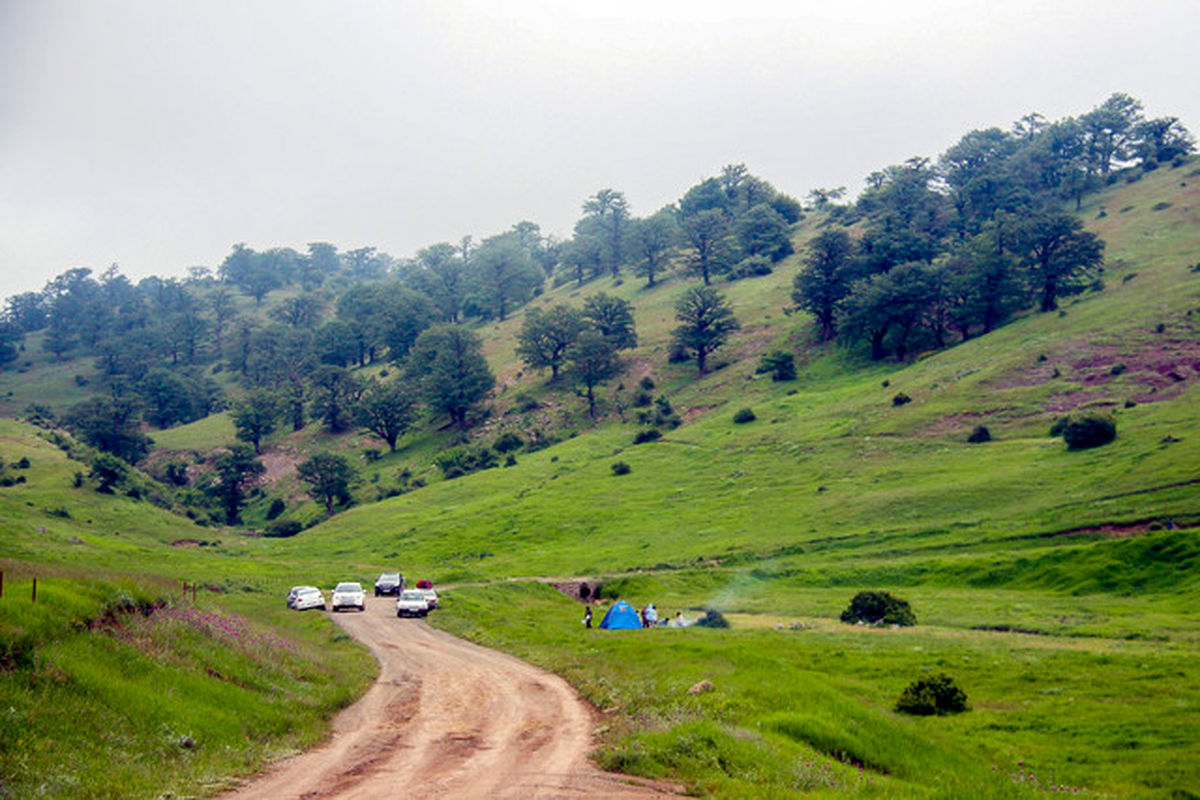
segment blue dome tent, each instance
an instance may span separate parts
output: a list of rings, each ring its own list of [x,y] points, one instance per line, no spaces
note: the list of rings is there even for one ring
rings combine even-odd
[[[607,612],[599,627],[603,629],[642,629],[641,619],[637,611],[627,601],[617,601]]]

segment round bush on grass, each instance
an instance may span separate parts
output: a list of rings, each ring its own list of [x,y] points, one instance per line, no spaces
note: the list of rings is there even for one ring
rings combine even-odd
[[[635,436],[634,443],[635,445],[660,439],[662,435],[660,431],[655,428],[649,428],[638,432]]]
[[[1116,438],[1116,423],[1111,417],[1093,414],[1070,417],[1062,427],[1061,434],[1069,450],[1079,450],[1097,447],[1110,443]]]
[[[730,628],[729,624],[721,612],[715,609],[709,609],[705,611],[705,615],[698,620],[695,624],[700,627],[719,628]]]
[[[303,530],[303,526],[301,522],[297,520],[274,520],[267,525],[264,531],[264,535],[268,537],[279,538],[284,538],[293,536],[299,533]]]
[[[843,622],[852,624],[860,622],[875,625],[888,625],[911,626],[916,624],[916,618],[908,602],[883,591],[864,591],[855,595],[847,609],[843,611],[840,618]]]
[[[735,424],[742,424],[751,422],[756,420],[756,416],[752,410],[748,408],[743,408],[736,412],[732,419]]]
[[[630,473],[633,469],[626,462],[620,461],[612,464],[611,468],[614,475],[625,475]]]
[[[928,677],[916,680],[904,690],[895,707],[896,712],[925,716],[940,715],[961,712],[967,710],[966,695],[955,683],[950,676],[943,674],[935,674]]]
[[[968,443],[983,443],[991,441],[992,438],[987,427],[982,425],[977,425],[968,437],[967,440]]]

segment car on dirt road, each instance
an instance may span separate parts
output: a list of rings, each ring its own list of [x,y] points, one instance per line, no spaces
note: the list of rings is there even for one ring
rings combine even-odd
[[[439,608],[439,598],[437,592],[431,588],[423,588],[415,590],[424,594],[429,608],[431,610]]]
[[[374,585],[374,591],[376,597],[387,595],[398,596],[405,590],[405,579],[401,573],[397,572],[395,573],[384,573],[379,576]]]
[[[322,591],[316,587],[299,587],[296,597],[291,606],[294,610],[300,611],[315,608],[326,609],[326,602]]]
[[[359,582],[340,582],[335,588],[332,594],[330,605],[332,611],[337,612],[344,608],[350,607],[365,611],[365,592]]]
[[[317,588],[316,587],[304,586],[295,586],[290,589],[286,599],[286,604],[288,608],[293,608],[296,598],[300,591],[307,589]]]
[[[423,617],[427,616],[429,609],[428,601],[423,590],[404,590],[399,596],[396,602],[396,612],[398,617]]]

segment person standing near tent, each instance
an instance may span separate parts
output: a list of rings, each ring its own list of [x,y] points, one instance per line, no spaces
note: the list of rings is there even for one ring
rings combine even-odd
[[[590,604],[586,606],[583,621],[584,626],[589,629],[592,627],[592,623],[593,613]]]
[[[650,602],[645,610],[645,627],[656,627],[658,623],[658,617],[657,610],[654,604]]]

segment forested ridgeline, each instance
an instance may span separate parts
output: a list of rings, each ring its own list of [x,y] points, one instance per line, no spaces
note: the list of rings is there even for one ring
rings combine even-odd
[[[707,357],[738,329],[736,314],[713,284],[769,274],[793,252],[794,226],[804,218],[819,225],[800,257],[791,295],[796,307],[812,314],[814,341],[840,340],[877,358],[899,358],[988,332],[1022,310],[1053,311],[1064,296],[1100,287],[1104,245],[1073,212],[1087,193],[1152,170],[1182,165],[1194,148],[1194,139],[1176,117],[1147,119],[1138,100],[1117,93],[1086,114],[1054,121],[1027,114],[1010,129],[973,130],[936,159],[915,158],[870,174],[856,200],[843,204],[845,189],[813,189],[803,204],[737,164],[687,189],[677,202],[644,217],[635,217],[623,192],[605,188],[588,197],[569,240],[544,235],[537,224],[524,220],[491,237],[430,244],[410,258],[396,258],[369,246],[345,251],[318,241],[304,251],[236,245],[216,270],[193,267],[186,278],[151,277],[134,284],[115,266],[97,275],[85,267],[67,270],[38,291],[8,297],[0,332],[0,360],[7,370],[27,370],[35,356],[63,363],[90,363],[95,371],[75,379],[86,400],[28,409],[37,418],[62,422],[89,445],[135,462],[150,448],[142,423],[166,429],[231,407],[240,438],[254,449],[279,425],[298,430],[318,419],[333,433],[361,425],[392,447],[426,408],[429,423],[467,429],[496,383],[475,331],[482,322],[501,321],[553,286],[617,285],[636,276],[650,290],[665,282],[696,282],[679,296],[671,360],[693,359],[704,374]],[[513,348],[525,364],[557,381],[564,367],[595,415],[593,387],[621,373],[620,351],[637,345],[634,304],[601,292],[584,290],[582,305],[529,310]],[[369,375],[355,367],[385,366]]]

